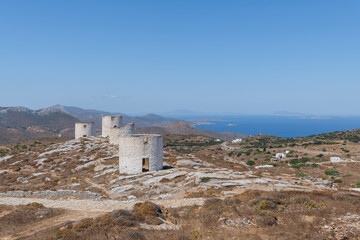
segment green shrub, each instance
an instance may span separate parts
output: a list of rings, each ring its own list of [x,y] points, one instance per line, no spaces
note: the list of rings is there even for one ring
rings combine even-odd
[[[255,164],[255,162],[251,160],[248,160],[246,164],[250,166],[256,165]]]
[[[339,173],[337,170],[333,169],[328,169],[330,170],[327,170],[326,169],[325,174],[331,176],[340,174]]]
[[[200,180],[200,182],[205,183],[210,181],[210,178],[208,177],[201,177]]]
[[[350,152],[350,151],[344,148],[341,148],[342,151],[346,153]]]
[[[290,162],[291,165],[295,165],[299,163],[299,160],[297,159],[291,159]]]
[[[334,183],[342,183],[342,180],[341,179],[338,179],[334,180]]]
[[[310,161],[310,159],[308,158],[301,158],[300,161],[301,163],[305,163]]]
[[[232,152],[229,152],[228,155],[229,156],[235,155],[234,154],[233,150]]]
[[[360,183],[359,181],[356,185],[357,188],[360,188]]]

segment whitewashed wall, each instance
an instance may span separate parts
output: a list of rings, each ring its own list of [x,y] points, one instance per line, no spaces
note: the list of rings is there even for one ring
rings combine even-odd
[[[135,125],[134,123],[130,123],[121,128],[112,128],[110,131],[109,136],[109,140],[110,144],[119,144],[119,140],[120,136],[128,135],[137,133],[136,132],[135,129]]]
[[[123,117],[121,116],[103,116],[102,119],[102,135],[103,137],[107,137],[111,135],[110,134],[111,129],[116,128],[121,128],[123,125]]]
[[[93,123],[81,122],[79,123],[75,123],[75,139],[77,139],[86,136],[94,136],[94,131],[95,131],[93,127]]]
[[[142,172],[142,164],[143,158],[149,158],[149,171],[154,171],[163,169],[163,141],[162,136],[153,134],[146,135],[138,134],[131,135],[119,136],[119,169],[120,173],[129,174],[136,174]]]

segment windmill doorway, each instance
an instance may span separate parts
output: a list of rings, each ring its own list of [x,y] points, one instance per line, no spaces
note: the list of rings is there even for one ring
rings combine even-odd
[[[142,161],[142,172],[145,172],[149,171],[149,158],[143,158]]]

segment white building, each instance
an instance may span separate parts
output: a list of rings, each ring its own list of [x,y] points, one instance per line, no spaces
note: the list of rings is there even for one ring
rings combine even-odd
[[[102,119],[102,135],[103,137],[107,137],[110,136],[110,131],[115,128],[121,128],[123,125],[123,117],[121,116],[103,116]]]
[[[241,143],[242,141],[242,139],[236,139],[231,141],[233,142],[231,143]]]
[[[330,157],[330,161],[333,162],[341,162],[342,161],[340,157]]]
[[[130,123],[124,126],[123,121],[123,117],[121,116],[103,116],[102,119],[102,136],[105,137],[109,137],[109,140],[110,144],[115,144],[115,145],[119,143],[119,137],[124,135],[135,134],[136,132],[134,123]]]
[[[113,128],[110,130],[109,139],[110,144],[119,144],[119,140],[120,136],[135,134],[136,132],[135,128],[135,124],[134,123],[130,123],[121,128]]]
[[[286,154],[284,153],[276,153],[275,158],[279,160],[286,158]]]
[[[147,171],[155,171],[163,169],[163,139],[161,135],[151,134],[133,134],[131,135],[124,135],[119,137],[119,169],[120,173],[127,174],[135,174]]]
[[[95,135],[94,133],[93,122],[77,122],[79,123],[75,123],[75,139],[78,139],[82,137],[94,136]]]

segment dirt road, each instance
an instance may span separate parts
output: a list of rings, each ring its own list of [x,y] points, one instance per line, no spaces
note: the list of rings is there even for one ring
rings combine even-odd
[[[138,201],[132,201],[104,200],[87,200],[65,199],[53,199],[31,198],[0,197],[0,204],[9,205],[25,205],[34,202],[42,203],[45,207],[52,208],[60,208],[70,210],[74,210],[96,212],[109,212],[118,209],[131,209]],[[157,204],[162,205],[169,208],[176,207],[188,206],[193,205],[202,205],[205,199],[199,198],[185,198],[183,199],[155,200],[151,201]]]

